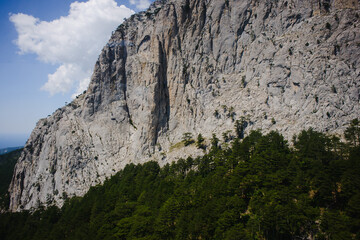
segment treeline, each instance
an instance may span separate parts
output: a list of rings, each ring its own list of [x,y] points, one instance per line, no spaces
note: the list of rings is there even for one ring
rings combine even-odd
[[[129,164],[121,171],[101,185],[91,188],[85,196],[69,199],[61,209],[54,207],[34,212],[8,213],[0,216],[0,239],[7,239],[335,239],[360,239],[360,129],[359,122],[354,120],[345,133],[348,142],[344,143],[334,136],[329,136],[309,129],[294,137],[291,147],[281,134],[274,132],[264,135],[259,131],[253,131],[243,139],[236,138],[228,148],[222,147],[215,140],[207,155],[194,159],[190,157],[160,168],[156,162],[148,162],[142,165]]]

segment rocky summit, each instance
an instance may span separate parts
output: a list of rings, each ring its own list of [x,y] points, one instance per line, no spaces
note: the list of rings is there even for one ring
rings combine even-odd
[[[234,135],[234,124],[240,119],[246,133],[255,129],[266,131],[277,130],[289,138],[300,131],[311,127],[316,130],[335,134],[343,131],[352,119],[360,116],[360,13],[358,0],[169,0],[154,1],[148,10],[134,15],[118,27],[99,56],[87,91],[46,119],[41,119],[32,133],[16,166],[10,189],[10,210],[16,211],[54,204],[61,207],[67,197],[84,195],[91,186],[101,183],[129,163],[142,163],[154,159],[162,165],[186,156],[204,154],[195,145],[183,146],[183,133],[191,133],[195,138],[200,132],[208,143],[214,132],[220,138],[222,133]]]

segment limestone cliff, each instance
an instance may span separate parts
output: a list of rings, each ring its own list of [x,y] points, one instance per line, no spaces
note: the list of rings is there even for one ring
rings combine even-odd
[[[15,211],[51,204],[62,205],[67,196],[82,195],[93,185],[100,183],[129,163],[139,163],[154,159],[164,164],[182,156],[203,154],[194,146],[183,147],[180,143],[184,133],[191,132],[195,137],[199,132],[209,140],[212,133],[220,134],[233,128],[235,120],[242,118],[247,122],[246,131],[260,128],[266,131],[277,130],[289,138],[302,129],[311,127],[321,131],[335,133],[344,129],[351,119],[359,117],[360,111],[359,97],[360,73],[360,20],[359,1],[349,0],[170,0],[155,2],[147,11],[136,14],[119,26],[99,56],[88,90],[68,105],[58,110],[50,117],[40,120],[31,135],[17,164],[10,188],[11,198],[10,209]]]

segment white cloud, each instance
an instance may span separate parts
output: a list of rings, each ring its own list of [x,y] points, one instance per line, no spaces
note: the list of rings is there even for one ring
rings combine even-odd
[[[142,10],[148,8],[150,4],[150,0],[129,0],[130,4],[135,5],[137,6],[135,7]]]
[[[60,65],[54,74],[48,74],[48,82],[41,88],[53,94],[67,92],[73,89],[77,85],[76,93],[79,93],[86,89],[96,60],[102,48],[106,43],[110,37],[111,32],[126,18],[135,12],[123,5],[118,6],[115,0],[90,0],[86,2],[75,2],[70,5],[70,10],[68,15],[52,21],[48,22],[23,13],[15,14],[10,15],[10,21],[13,22],[18,33],[18,37],[16,43],[20,50],[20,54],[35,53],[40,61]]]

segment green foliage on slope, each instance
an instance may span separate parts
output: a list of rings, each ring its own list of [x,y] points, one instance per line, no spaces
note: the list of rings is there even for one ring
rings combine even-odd
[[[8,197],[8,188],[12,178],[14,168],[17,161],[20,156],[22,149],[19,149],[6,154],[0,155],[0,209],[5,209],[7,205],[8,206],[9,202]]]
[[[160,168],[156,162],[148,162],[142,165],[129,164],[121,171],[100,186],[92,187],[84,197],[67,200],[62,209],[54,207],[30,213],[26,212],[0,215],[0,239],[7,239],[306,239],[311,237],[318,239],[360,239],[360,147],[352,142],[345,144],[335,137],[316,132],[310,129],[294,137],[294,147],[290,147],[284,137],[275,131],[265,135],[258,131],[253,132],[242,140],[236,138],[228,149],[224,149],[214,143],[209,153],[202,157],[182,159],[175,163]]]

